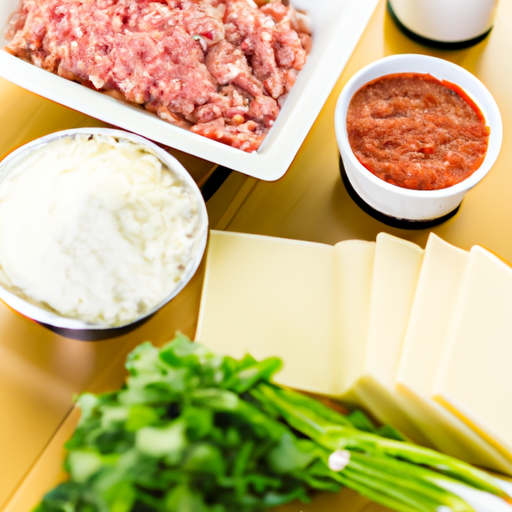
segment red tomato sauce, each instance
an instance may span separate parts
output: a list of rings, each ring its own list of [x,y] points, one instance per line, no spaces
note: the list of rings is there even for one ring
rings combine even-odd
[[[428,74],[400,73],[381,77],[365,85],[355,93],[350,103],[347,114],[347,127],[349,142],[356,157],[373,174],[387,182],[404,188],[420,190],[433,190],[447,188],[468,178],[481,164],[487,151],[489,132],[483,115],[474,102],[457,86],[446,81],[441,81]]]

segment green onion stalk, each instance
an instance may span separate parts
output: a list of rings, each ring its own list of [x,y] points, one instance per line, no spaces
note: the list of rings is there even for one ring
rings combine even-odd
[[[447,455],[410,443],[391,427],[376,428],[361,411],[343,415],[310,396],[275,385],[271,378],[283,365],[276,357],[258,361],[248,355],[239,360],[214,354],[204,346],[178,334],[173,341],[158,349],[147,341],[130,353],[126,362],[128,377],[125,385],[117,391],[96,395],[84,392],[77,400],[82,415],[76,430],[66,445],[65,467],[70,478],[48,493],[34,511],[43,512],[258,512],[296,500],[308,502],[315,491],[337,492],[343,487],[348,487],[376,502],[399,512],[512,512],[508,489],[500,479]]]

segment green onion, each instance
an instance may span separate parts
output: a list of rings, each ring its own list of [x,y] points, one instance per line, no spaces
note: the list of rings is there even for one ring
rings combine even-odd
[[[83,414],[74,435],[66,445],[68,452],[65,467],[69,473],[69,480],[47,493],[36,512],[127,512],[143,510],[149,512],[257,512],[295,500],[308,501],[310,492],[316,490],[335,492],[346,486],[379,503],[399,512],[475,512],[471,503],[477,497],[495,503],[485,512],[500,511],[499,506],[506,507],[506,494],[500,482],[486,473],[456,459],[410,443],[391,428],[376,428],[362,412],[342,415],[309,396],[277,386],[271,382],[272,375],[282,367],[278,358],[257,361],[249,355],[239,360],[214,354],[205,347],[180,335],[160,349],[144,342],[127,357],[128,380],[119,391],[97,395],[85,393],[77,400]]]

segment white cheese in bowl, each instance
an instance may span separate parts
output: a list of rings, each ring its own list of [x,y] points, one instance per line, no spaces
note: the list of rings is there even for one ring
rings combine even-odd
[[[56,139],[31,151],[25,156],[13,159],[2,172],[0,179],[0,284],[31,302],[54,311],[63,316],[110,327],[127,324],[143,316],[165,301],[179,283],[184,270],[191,258],[200,225],[197,200],[189,186],[167,168],[157,156],[143,146],[125,139],[104,135],[81,134]]]

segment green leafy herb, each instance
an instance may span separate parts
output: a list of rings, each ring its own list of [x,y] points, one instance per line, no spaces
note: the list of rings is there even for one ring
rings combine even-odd
[[[339,414],[311,397],[272,384],[271,377],[282,365],[276,357],[257,362],[251,355],[238,360],[217,355],[179,334],[173,341],[159,349],[148,343],[141,344],[127,357],[128,380],[120,391],[100,395],[82,394],[77,401],[83,413],[75,433],[66,445],[68,451],[65,466],[71,478],[46,495],[36,512],[256,512],[297,499],[308,502],[310,490],[338,491],[342,486],[350,487],[371,499],[400,512],[474,512],[473,508],[461,498],[447,489],[456,484],[507,498],[496,479],[465,463],[405,441],[399,433],[390,428],[376,429],[363,413]]]

